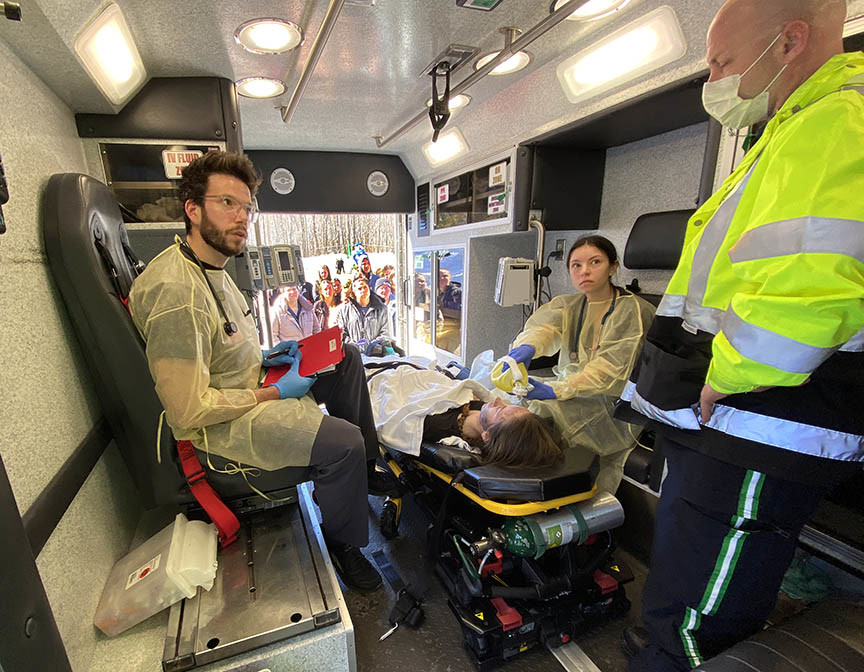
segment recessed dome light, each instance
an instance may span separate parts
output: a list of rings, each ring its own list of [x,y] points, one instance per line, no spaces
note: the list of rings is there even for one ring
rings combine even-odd
[[[423,151],[431,165],[438,165],[444,163],[470,150],[468,145],[458,128],[453,127],[449,130],[442,133],[436,142],[430,142],[423,146]]]
[[[494,68],[489,74],[494,75],[500,75],[509,74],[521,70],[529,64],[531,57],[529,53],[524,51],[520,51],[515,54]],[[496,57],[501,51],[494,51],[482,56],[475,62],[474,67],[475,71],[480,69]]]
[[[246,97],[262,99],[275,97],[285,93],[285,86],[282,81],[266,77],[247,77],[236,82],[237,93]]]
[[[603,18],[620,10],[629,4],[630,0],[590,0],[574,11],[566,20],[589,21]],[[572,0],[554,0],[550,11],[554,12]]]
[[[294,49],[303,43],[302,29],[296,24],[282,19],[270,18],[264,18],[248,21],[240,25],[234,32],[234,38],[242,47],[251,52],[259,54],[278,54]]]
[[[458,94],[458,95],[451,97],[449,101],[449,110],[452,112],[456,110],[467,106],[471,101],[471,97],[466,94]],[[427,107],[431,107],[432,103],[431,97],[426,103]]]

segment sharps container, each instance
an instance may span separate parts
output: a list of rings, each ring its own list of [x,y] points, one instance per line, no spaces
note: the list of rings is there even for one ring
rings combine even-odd
[[[114,566],[106,582],[93,623],[108,636],[117,635],[185,597],[193,598],[199,585],[206,590],[212,588],[216,576],[217,531],[214,525],[200,521],[188,521],[184,514],[179,513],[175,521],[118,561]]]

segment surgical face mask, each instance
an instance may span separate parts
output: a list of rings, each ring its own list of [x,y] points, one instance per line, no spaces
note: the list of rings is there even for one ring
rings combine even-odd
[[[742,78],[751,70],[782,36],[782,31],[742,74],[737,74],[704,84],[702,98],[705,111],[726,127],[738,129],[750,126],[766,119],[769,115],[769,90],[789,64],[785,64],[759,95],[749,99],[740,98],[739,89]]]

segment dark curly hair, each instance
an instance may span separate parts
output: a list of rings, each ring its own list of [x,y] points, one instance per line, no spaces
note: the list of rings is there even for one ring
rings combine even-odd
[[[210,174],[224,174],[237,178],[249,188],[250,194],[255,197],[262,178],[246,154],[218,151],[210,151],[188,164],[182,171],[182,177],[178,187],[178,196],[181,203],[184,207],[184,217],[187,234],[191,228],[191,222],[185,211],[185,204],[189,199],[201,205],[206,192]]]

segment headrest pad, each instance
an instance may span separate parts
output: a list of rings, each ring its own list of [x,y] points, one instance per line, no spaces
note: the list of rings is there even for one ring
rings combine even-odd
[[[695,213],[694,209],[680,210],[645,214],[640,216],[633,226],[626,245],[623,262],[628,269],[647,269],[674,270],[677,266],[682,250],[688,220]]]

